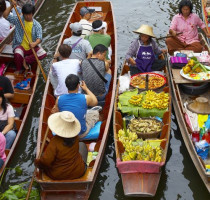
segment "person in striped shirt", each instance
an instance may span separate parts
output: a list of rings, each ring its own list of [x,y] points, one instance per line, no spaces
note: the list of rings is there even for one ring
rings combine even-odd
[[[78,22],[82,25],[83,28],[81,37],[84,38],[85,38],[86,34],[87,36],[91,34],[92,34],[92,24],[88,21],[91,17],[91,14],[96,10],[92,9],[88,9],[87,7],[82,7],[80,10],[80,14],[82,19]]]

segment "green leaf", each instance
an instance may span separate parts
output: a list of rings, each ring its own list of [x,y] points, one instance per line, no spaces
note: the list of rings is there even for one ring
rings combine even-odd
[[[22,189],[20,185],[16,185],[12,186],[9,186],[9,190],[14,191]]]
[[[21,176],[23,172],[22,168],[19,166],[18,165],[15,169],[16,174],[19,176]]]

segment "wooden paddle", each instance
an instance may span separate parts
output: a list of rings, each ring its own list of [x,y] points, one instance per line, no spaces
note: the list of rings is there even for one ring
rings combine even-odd
[[[165,39],[165,38],[174,37],[172,35],[168,35],[163,37],[157,38],[156,39],[156,40]],[[182,32],[178,33],[177,32],[176,36],[182,34]]]
[[[43,75],[45,82],[47,81],[47,78],[45,73],[41,65],[40,60],[39,60],[35,51],[33,47],[31,47],[33,53],[40,69]],[[12,0],[11,3],[13,4],[14,8],[19,20],[21,25],[23,29],[27,39],[30,45],[30,41],[24,26],[22,21],[18,12],[15,3],[14,5]]]
[[[45,144],[49,130],[49,127],[47,127],[47,129],[45,133],[44,137],[40,150],[39,154],[37,158],[39,159],[41,156],[44,149]],[[31,191],[34,179],[34,178],[36,174],[37,167],[35,167],[31,181],[29,187],[28,192],[26,198],[26,200],[28,200],[30,196]]]

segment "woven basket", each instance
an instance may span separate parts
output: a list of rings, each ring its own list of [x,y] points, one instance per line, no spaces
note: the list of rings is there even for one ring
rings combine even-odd
[[[152,120],[158,122],[161,124],[161,131],[149,133],[145,133],[137,132],[136,133],[138,136],[138,138],[146,139],[149,138],[157,138],[160,134],[162,130],[163,124],[163,123],[158,120],[154,118],[140,118],[138,119],[142,119],[145,120],[143,119]],[[129,130],[129,125],[128,128]]]

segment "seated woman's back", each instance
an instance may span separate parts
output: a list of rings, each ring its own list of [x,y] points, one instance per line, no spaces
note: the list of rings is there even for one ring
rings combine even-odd
[[[74,142],[72,146],[68,146],[64,144],[64,140],[62,137],[57,136],[53,137],[48,146],[46,150],[40,160],[41,164],[45,166],[44,168],[48,170],[45,170],[46,173],[50,178],[58,180],[58,179],[62,180],[63,179],[74,179],[82,176],[85,170],[85,165],[81,155],[80,156],[79,149],[79,140],[78,136],[76,137]]]

